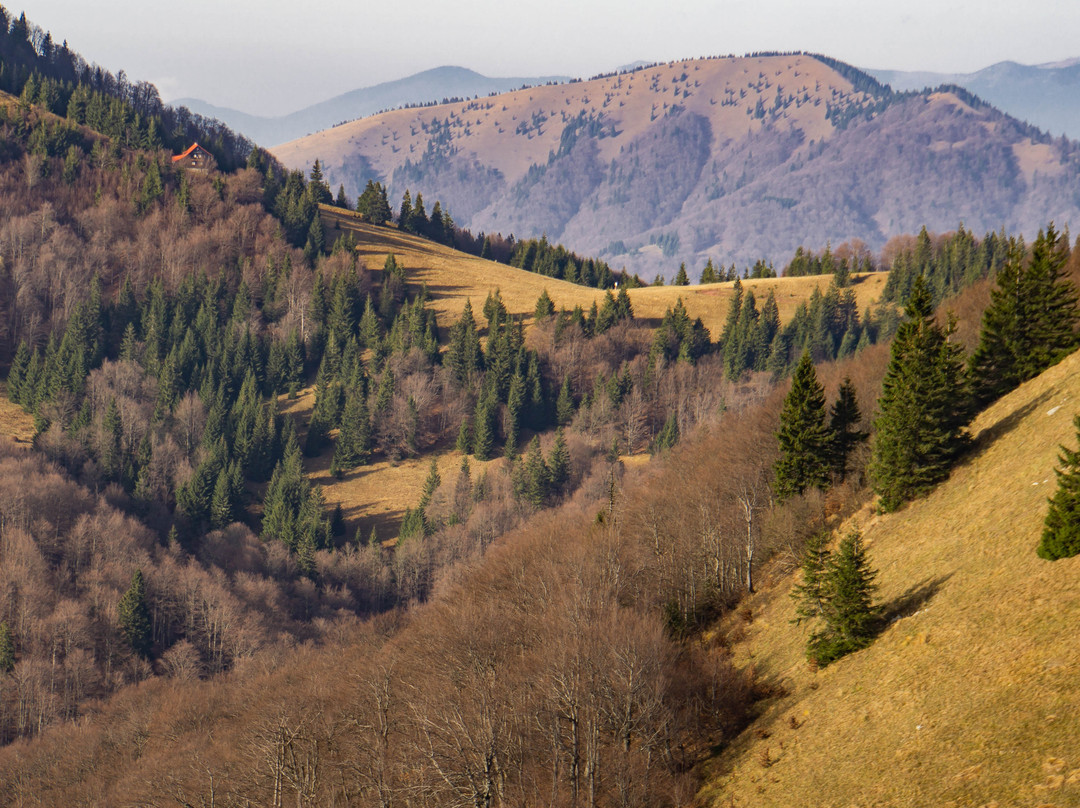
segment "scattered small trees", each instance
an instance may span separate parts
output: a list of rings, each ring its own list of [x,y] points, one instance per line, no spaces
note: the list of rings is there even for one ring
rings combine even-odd
[[[1038,557],[1048,560],[1055,560],[1080,554],[1080,450],[1073,451],[1061,445],[1060,468],[1055,470],[1058,482],[1058,487],[1053,497],[1049,500],[1050,506],[1045,521],[1044,531],[1037,548]],[[1074,417],[1073,422],[1080,438],[1080,415]]]

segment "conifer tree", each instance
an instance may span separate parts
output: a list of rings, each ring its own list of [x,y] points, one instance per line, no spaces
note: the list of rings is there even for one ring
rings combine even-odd
[[[555,309],[554,304],[545,288],[542,292],[536,303],[534,314],[537,320],[545,319],[554,315]]]
[[[831,554],[828,547],[830,537],[826,531],[818,531],[808,541],[803,553],[801,564],[802,581],[793,588],[792,596],[796,601],[796,618],[793,622],[797,624],[805,620],[814,620],[824,616],[828,600],[827,581],[827,573]]]
[[[655,442],[655,448],[657,452],[672,448],[678,442],[680,438],[677,414],[673,411],[669,415],[660,431],[657,435]]]
[[[1054,495],[1049,501],[1050,505],[1045,521],[1043,534],[1037,548],[1038,557],[1048,560],[1055,560],[1080,554],[1080,451],[1060,446],[1059,467],[1055,469],[1058,485]],[[1073,422],[1080,439],[1080,416],[1074,416]]]
[[[565,439],[564,431],[561,426],[556,429],[554,442],[547,463],[551,488],[556,494],[562,494],[569,480],[571,458]]]
[[[809,352],[804,352],[795,372],[791,389],[785,400],[781,414],[780,428],[777,434],[780,456],[775,465],[775,491],[780,500],[802,493],[806,488],[815,487],[824,490],[828,485],[833,434],[825,423],[826,413],[824,391],[818,380]]]
[[[218,529],[225,527],[233,521],[233,507],[227,470],[223,468],[219,473],[215,484],[210,509],[210,518],[211,526]]]
[[[870,567],[862,537],[858,531],[853,531],[842,539],[836,552],[830,556],[826,567],[820,608],[825,627],[812,634],[808,644],[808,656],[820,665],[826,665],[847,654],[865,647],[872,641],[879,612],[873,604],[876,572]]]
[[[556,422],[561,426],[567,425],[572,421],[575,409],[571,385],[569,375],[565,376],[556,401]]]
[[[486,460],[490,458],[495,439],[495,409],[496,403],[492,394],[482,394],[477,404],[473,420],[473,455],[478,460]]]
[[[538,436],[534,436],[530,442],[527,452],[521,467],[524,479],[522,498],[536,508],[542,507],[548,494],[550,481],[549,480],[550,471],[543,457]]]
[[[673,282],[673,285],[678,286],[685,286],[689,285],[689,280],[686,268],[685,263],[681,263],[678,271]]]
[[[1063,272],[1070,256],[1067,240],[1055,231],[1052,222],[1045,231],[1040,231],[1033,247],[1030,261],[1025,261],[1021,245],[1015,241],[1010,242],[1008,258],[998,272],[990,306],[984,311],[979,343],[970,360],[974,406],[981,407],[1038,374],[1061,359],[1077,346],[1077,290]]]
[[[856,446],[867,439],[869,433],[858,429],[861,418],[855,389],[850,377],[846,377],[838,390],[838,395],[830,410],[829,428],[833,435],[831,450],[831,465],[833,474],[842,480],[846,477],[850,455]]]
[[[879,400],[870,470],[875,490],[880,496],[879,507],[884,511],[895,511],[905,502],[923,494],[948,475],[951,465],[967,444],[966,426],[969,415],[961,348],[949,341],[954,325],[943,328],[934,321],[930,292],[922,276],[918,276],[913,283],[905,312],[907,320],[897,330]]]
[[[152,629],[150,611],[147,602],[144,578],[140,568],[134,573],[130,587],[120,599],[118,607],[118,622],[125,637],[132,649],[142,658],[149,658],[152,645]]]
[[[13,636],[7,622],[0,622],[0,675],[9,674],[14,671],[15,663],[15,650]]]

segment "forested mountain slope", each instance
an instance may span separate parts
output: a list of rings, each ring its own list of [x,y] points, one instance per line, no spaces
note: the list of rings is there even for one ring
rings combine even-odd
[[[816,248],[858,238],[877,250],[892,235],[926,227],[944,232],[961,222],[977,232],[1000,229],[1032,235],[1049,218],[1064,226],[1080,212],[1074,190],[1080,170],[1080,147],[1017,122],[958,89],[897,95],[857,70],[823,57],[787,55],[679,61],[589,81],[540,87],[453,104],[391,112],[355,121],[275,148],[275,153],[287,166],[304,167],[321,158],[331,184],[356,195],[370,178],[386,182],[396,200],[407,188],[441,202],[470,230],[547,237],[650,278],[658,271],[671,277],[681,261],[700,267],[709,256],[723,265],[766,258],[780,265],[801,243]]]
[[[743,624],[733,653],[774,685],[776,693],[761,716],[711,767],[710,804],[758,806],[827,805],[1075,805],[1080,799],[1080,658],[1074,630],[1080,615],[1080,556],[1049,563],[1035,556],[1049,497],[1054,491],[1060,444],[1075,449],[1073,418],[1080,400],[1080,355],[1075,354],[990,406],[974,421],[975,450],[936,491],[895,514],[878,516],[867,506],[844,527],[861,526],[872,565],[879,570],[877,598],[884,604],[888,626],[872,646],[816,672],[807,665],[804,650],[808,628],[795,625],[790,578],[747,601],[750,625]]]

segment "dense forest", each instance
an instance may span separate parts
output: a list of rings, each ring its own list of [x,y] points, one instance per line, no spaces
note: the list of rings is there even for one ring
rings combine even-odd
[[[1049,223],[1030,245],[1002,234],[928,233],[895,240],[876,258],[857,245],[798,252],[788,268],[834,275],[783,323],[773,294],[760,303],[738,277],[725,328],[715,337],[678,302],[657,325],[635,317],[629,281],[586,309],[559,310],[541,294],[528,331],[495,289],[452,322],[439,323],[427,290],[396,255],[366,267],[346,238],[326,245],[318,206],[335,203],[317,164],[310,175],[284,171],[257,149],[229,171],[176,169],[160,145],[58,119],[28,97],[3,109],[5,151],[0,157],[0,357],[7,398],[35,421],[32,448],[0,441],[0,782],[0,804],[159,801],[199,804],[682,805],[693,799],[702,757],[734,737],[772,686],[734,663],[716,623],[773,574],[803,563],[809,657],[824,666],[874,640],[870,560],[855,536],[830,553],[822,536],[869,497],[886,512],[930,491],[968,451],[971,415],[1077,348],[1079,252]],[[394,536],[328,505],[305,464],[324,459],[338,481],[377,461],[431,458],[431,467]],[[506,259],[522,269],[607,288],[611,270],[542,241],[517,242]],[[428,215],[419,193],[397,217],[399,227],[445,243],[458,232],[440,203]],[[885,301],[860,313],[849,282],[855,270],[890,267]],[[359,199],[360,214],[387,225],[394,216],[383,188],[373,182]],[[296,416],[282,411],[311,389],[312,407]],[[450,452],[459,468],[451,479],[434,459]]]

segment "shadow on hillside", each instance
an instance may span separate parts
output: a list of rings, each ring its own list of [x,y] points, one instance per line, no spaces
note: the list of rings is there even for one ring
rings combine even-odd
[[[1055,391],[1047,390],[1031,401],[1021,405],[995,423],[987,427],[973,436],[973,440],[964,462],[969,463],[980,455],[993,443],[1016,429],[1024,419],[1048,403],[1055,396]]]
[[[913,586],[896,598],[889,602],[882,605],[878,624],[874,633],[875,638],[896,621],[915,614],[936,595],[943,585],[952,577],[952,573],[927,580]]]

